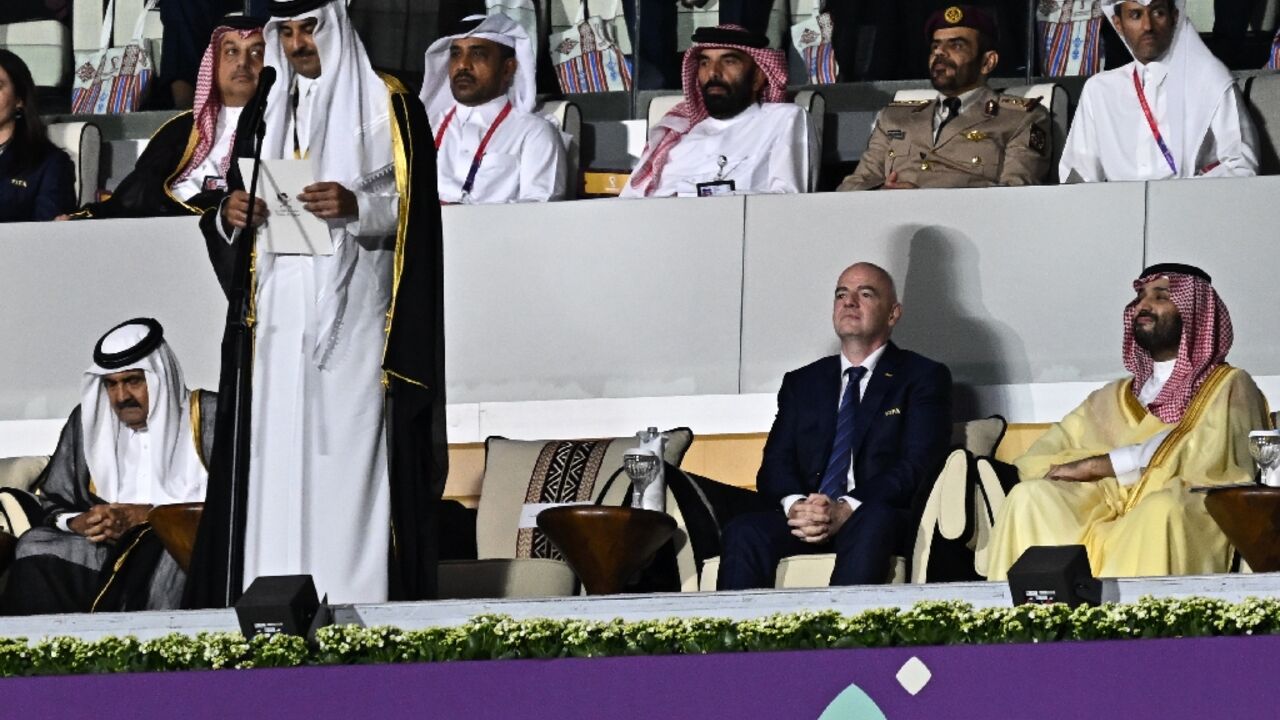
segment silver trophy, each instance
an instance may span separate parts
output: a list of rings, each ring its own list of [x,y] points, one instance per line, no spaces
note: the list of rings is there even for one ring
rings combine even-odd
[[[665,512],[665,492],[663,453],[667,438],[658,432],[654,426],[637,433],[638,447],[627,450],[623,457],[623,468],[632,482],[632,507]]]
[[[1262,484],[1271,487],[1280,487],[1280,431],[1272,430],[1262,430],[1249,432],[1249,450],[1252,457],[1259,468]]]

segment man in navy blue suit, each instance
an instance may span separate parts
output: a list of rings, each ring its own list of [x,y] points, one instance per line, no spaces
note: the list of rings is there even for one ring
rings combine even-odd
[[[893,281],[886,271],[871,263],[856,263],[840,274],[834,296],[833,322],[842,352],[786,374],[779,392],[777,415],[767,440],[757,480],[758,491],[779,505],[777,511],[750,513],[735,518],[724,530],[718,589],[772,588],[778,560],[791,555],[834,552],[837,558],[830,585],[883,583],[888,579],[891,560],[909,534],[911,503],[921,485],[940,468],[950,439],[951,376],[948,367],[890,343],[891,332],[903,313]]]

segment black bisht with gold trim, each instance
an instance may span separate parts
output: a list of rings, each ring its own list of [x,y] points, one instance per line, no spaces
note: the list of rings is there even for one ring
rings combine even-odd
[[[388,597],[392,600],[432,599],[437,593],[437,506],[444,487],[448,466],[445,416],[442,239],[434,146],[428,120],[420,101],[396,80],[384,77],[389,89],[400,208],[392,291],[383,361],[392,526]],[[243,584],[244,510],[248,489],[242,485],[233,497],[232,445],[237,431],[249,433],[249,412],[238,413],[232,402],[220,406],[208,494],[189,573],[184,607],[224,607],[240,596]],[[215,208],[200,219],[214,271],[234,306],[238,290],[253,294],[252,259],[239,242],[232,246],[220,237],[215,224],[221,221]],[[230,307],[222,348],[222,368],[219,389],[229,397],[235,395],[240,363],[236,350],[238,307]],[[233,163],[228,180],[232,189],[246,188]],[[241,398],[252,394],[242,387]]]

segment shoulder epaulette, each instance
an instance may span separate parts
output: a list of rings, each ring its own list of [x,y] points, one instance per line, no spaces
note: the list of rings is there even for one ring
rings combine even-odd
[[[928,104],[933,100],[896,100],[889,103],[888,107],[918,108]]]
[[[1001,105],[1025,111],[1030,111],[1039,106],[1040,102],[1040,97],[1033,97],[1027,98],[1003,94],[998,97]]]

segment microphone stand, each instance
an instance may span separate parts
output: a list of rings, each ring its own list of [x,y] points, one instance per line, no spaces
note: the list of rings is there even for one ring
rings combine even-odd
[[[1025,80],[1028,85],[1036,75],[1035,61],[1037,53],[1037,21],[1036,12],[1038,4],[1036,0],[1028,0],[1028,14],[1026,26]]]
[[[265,94],[255,108],[252,128],[253,148],[253,166],[249,187],[250,199],[245,228],[235,244],[234,265],[227,320],[228,329],[234,344],[234,396],[230,399],[234,406],[232,440],[229,458],[230,470],[230,505],[228,519],[228,551],[226,560],[224,599],[226,607],[231,607],[238,598],[243,582],[243,552],[246,518],[244,507],[247,501],[252,394],[253,348],[253,275],[256,240],[254,225],[257,189],[261,166],[261,154],[265,131],[264,119],[266,104]]]

